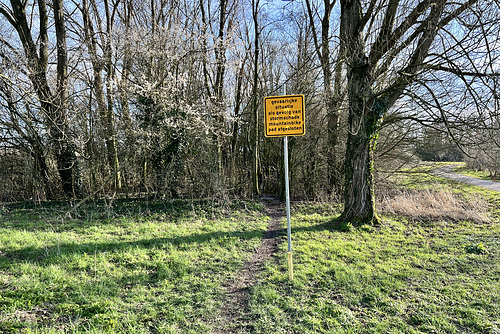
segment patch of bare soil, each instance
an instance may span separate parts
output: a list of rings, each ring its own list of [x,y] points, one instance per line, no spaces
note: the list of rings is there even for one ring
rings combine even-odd
[[[250,289],[256,283],[256,277],[261,270],[264,262],[277,252],[280,241],[279,237],[281,228],[279,224],[284,215],[282,207],[277,202],[267,203],[266,213],[271,218],[269,222],[268,228],[262,239],[259,247],[249,260],[245,263],[243,267],[225,286],[226,294],[216,328],[213,332],[218,334],[237,333],[245,328],[245,318],[248,308],[248,301]]]

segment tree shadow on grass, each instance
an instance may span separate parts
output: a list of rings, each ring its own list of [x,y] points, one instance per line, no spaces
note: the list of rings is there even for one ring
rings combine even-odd
[[[187,235],[162,238],[160,237],[128,241],[129,240],[121,240],[106,242],[60,243],[41,247],[36,247],[30,246],[13,251],[8,252],[4,250],[2,256],[4,261],[10,263],[27,262],[33,262],[41,265],[48,264],[53,264],[63,260],[64,257],[82,254],[84,253],[91,254],[110,252],[116,252],[136,248],[148,249],[165,248],[172,246],[181,248],[188,247],[202,247],[206,243],[219,243],[222,245],[227,242],[227,239],[235,239],[244,240],[270,238],[284,238],[287,232],[285,227],[277,230],[275,234],[266,236],[265,231],[261,230],[239,231],[219,231],[204,233],[195,233]],[[292,228],[292,233],[311,232],[316,232],[325,230],[343,232],[349,232],[352,227],[348,224],[343,223],[338,218],[325,223],[302,227]]]
[[[136,240],[119,240],[107,242],[61,243],[40,247],[30,246],[13,251],[3,253],[3,259],[11,263],[25,261],[35,262],[40,264],[57,262],[58,257],[69,256],[82,253],[93,254],[107,252],[114,252],[137,247],[147,249],[172,246],[181,247],[190,247],[210,242],[219,242],[224,243],[227,238],[234,238],[242,240],[257,238],[284,238],[287,233],[286,228],[282,228],[269,235],[262,230],[242,231],[218,231],[177,236],[163,238],[159,237]],[[103,200],[95,201],[81,207],[81,216],[90,212],[96,212],[96,218],[90,221],[82,220],[67,221],[53,227],[55,231],[62,232],[85,229],[89,227],[121,223],[117,220],[121,217],[130,219],[160,215],[166,222],[175,224],[177,221],[206,215],[214,215],[213,211],[220,210],[215,215],[227,214],[227,207],[223,208],[207,200],[174,200],[166,201],[143,199],[118,199],[111,202]],[[300,227],[292,227],[292,233],[327,231],[350,232],[353,226],[340,220],[340,216],[324,223]],[[20,221],[17,227],[5,223],[7,219],[0,219],[0,227],[15,229],[32,232],[41,231],[46,231],[50,224],[43,221]],[[42,209],[48,211],[47,215],[55,215],[69,208],[68,202],[50,202],[42,205]],[[40,207],[27,204],[17,203],[11,205],[11,210],[27,210],[28,214],[36,214]],[[247,203],[237,202],[231,204],[232,209],[242,209],[247,210]],[[106,214],[107,210],[111,210],[114,219],[103,219],[102,215]],[[253,207],[248,208],[252,211],[259,212],[263,208]]]
[[[27,261],[41,264],[48,263],[53,264],[58,257],[70,256],[76,254],[93,254],[118,251],[136,248],[148,249],[165,248],[170,246],[183,247],[188,247],[203,246],[204,243],[211,242],[219,242],[223,245],[229,239],[235,238],[242,240],[247,240],[255,238],[262,238],[264,234],[264,230],[253,230],[251,231],[209,232],[210,233],[196,233],[188,235],[163,238],[153,238],[128,241],[95,242],[73,243],[63,243],[41,247],[35,247],[31,246],[9,252],[4,251],[3,258],[11,262],[23,262]]]
[[[353,225],[351,223],[347,222],[341,220],[340,216],[326,222],[318,224],[302,227],[294,228],[292,225],[292,233],[296,232],[318,232],[322,231],[339,232],[349,232],[353,229]],[[283,231],[286,233],[286,230]]]

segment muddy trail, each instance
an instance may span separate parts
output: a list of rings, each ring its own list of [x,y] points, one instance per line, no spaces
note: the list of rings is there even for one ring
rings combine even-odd
[[[265,261],[278,252],[278,246],[283,239],[281,238],[283,230],[279,223],[285,215],[283,205],[276,201],[265,201],[266,213],[270,218],[267,230],[263,236],[260,245],[250,258],[228,283],[225,286],[225,298],[222,304],[223,305],[218,318],[216,328],[213,332],[219,334],[236,333],[244,329],[247,322],[246,316],[248,308],[248,300],[250,296],[251,289],[255,284],[258,276],[261,271]]]

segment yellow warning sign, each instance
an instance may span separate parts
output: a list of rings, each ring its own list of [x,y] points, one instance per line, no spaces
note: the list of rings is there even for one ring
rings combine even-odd
[[[265,137],[271,137],[296,136],[302,136],[305,132],[304,101],[304,95],[288,95],[284,96],[279,96],[265,97],[264,100],[265,126]]]

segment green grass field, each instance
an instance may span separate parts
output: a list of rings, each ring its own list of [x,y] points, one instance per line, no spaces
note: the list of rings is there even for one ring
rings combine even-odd
[[[208,201],[166,201],[122,200],[90,203],[73,210],[68,203],[52,203],[36,206],[18,203],[4,206],[0,216],[0,333],[204,333],[217,332],[220,310],[225,297],[224,287],[258,248],[268,222],[264,204],[253,202],[216,203]],[[469,220],[405,216],[382,212],[383,224],[357,227],[338,223],[339,206],[313,203],[293,203],[292,214],[292,235],[295,277],[293,283],[288,280],[285,241],[254,278],[255,284],[248,292],[248,305],[242,317],[228,327],[246,333],[500,333],[500,194],[437,178],[424,169],[398,175],[396,188],[417,192],[432,189],[447,189],[460,203],[481,197],[487,204],[487,220]]]
[[[70,219],[64,215],[70,208],[63,205],[32,207],[22,205],[8,206],[0,219],[0,332],[50,333],[209,333],[222,300],[222,285],[238,269],[259,243],[265,229],[267,217],[263,216],[261,205],[253,203],[236,203],[230,208],[211,203],[183,201],[168,202],[152,201],[122,201],[111,204],[100,203],[81,208],[81,212]]]

